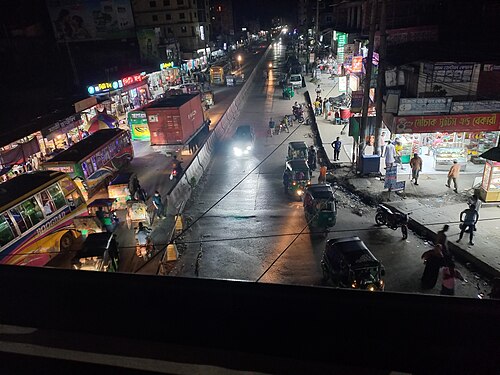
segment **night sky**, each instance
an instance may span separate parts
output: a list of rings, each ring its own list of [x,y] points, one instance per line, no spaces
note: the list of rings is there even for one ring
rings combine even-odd
[[[262,27],[264,28],[270,26],[272,17],[282,17],[290,23],[295,23],[295,2],[290,0],[255,0],[251,1],[239,0],[233,0],[233,5],[235,21],[236,25],[240,25],[244,19],[259,19]]]

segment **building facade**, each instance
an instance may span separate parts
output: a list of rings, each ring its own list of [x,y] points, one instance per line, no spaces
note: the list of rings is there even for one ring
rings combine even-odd
[[[142,58],[151,59],[158,57],[158,62],[166,59],[178,57],[182,59],[189,59],[208,54],[209,41],[211,33],[208,0],[133,0],[132,3]]]

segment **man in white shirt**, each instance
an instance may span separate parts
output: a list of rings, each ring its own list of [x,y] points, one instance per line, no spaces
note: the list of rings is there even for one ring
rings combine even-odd
[[[390,168],[394,165],[396,156],[396,152],[395,147],[391,142],[392,141],[388,140],[386,145],[384,155],[385,159],[386,169]]]

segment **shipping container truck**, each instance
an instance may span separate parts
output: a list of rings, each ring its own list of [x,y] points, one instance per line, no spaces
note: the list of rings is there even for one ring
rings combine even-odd
[[[161,99],[145,109],[150,133],[151,145],[182,145],[202,127],[204,123],[204,116],[200,93],[188,94],[175,95]]]

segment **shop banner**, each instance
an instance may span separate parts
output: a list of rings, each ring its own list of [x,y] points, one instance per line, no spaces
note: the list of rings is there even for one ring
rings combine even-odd
[[[352,64],[351,71],[355,73],[361,73],[363,69],[363,57],[361,56],[354,56],[352,60]]]
[[[399,104],[398,116],[417,115],[445,114],[450,113],[452,102],[452,98],[444,98],[401,98]]]
[[[384,182],[384,188],[393,190],[392,189],[392,188],[397,182],[397,166],[392,166],[394,167],[387,168],[386,171]]]
[[[500,112],[500,101],[496,100],[485,100],[483,101],[471,101],[453,102],[452,104],[451,113],[473,113]]]
[[[64,119],[57,122],[52,125],[41,130],[42,136],[50,140],[56,136],[57,134],[61,134],[66,133],[72,130],[82,124],[81,116],[79,112],[75,114],[70,116]],[[57,133],[51,138],[50,137],[52,133]]]
[[[489,113],[487,114],[471,114],[453,115],[431,116],[416,116],[394,117],[395,132],[399,134],[408,133],[459,132],[500,131],[500,113]]]

